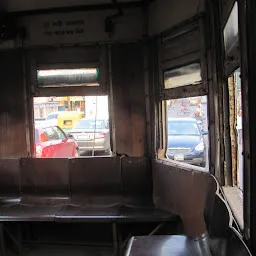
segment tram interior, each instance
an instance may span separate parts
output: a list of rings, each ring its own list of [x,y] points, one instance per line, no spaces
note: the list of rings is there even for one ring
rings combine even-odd
[[[255,153],[253,141],[255,132],[253,120],[253,93],[254,63],[256,35],[253,21],[256,8],[252,1],[214,0],[78,0],[72,1],[46,0],[0,0],[0,249],[1,256],[18,255],[30,256],[49,255],[112,255],[119,256],[168,255],[245,256],[255,253],[254,178],[253,174]]]

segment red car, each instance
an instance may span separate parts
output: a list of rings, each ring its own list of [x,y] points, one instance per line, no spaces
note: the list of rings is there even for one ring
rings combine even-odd
[[[65,133],[60,127],[56,126],[36,126],[35,129],[35,156],[38,158],[55,158],[62,157],[78,157],[79,155],[79,148],[77,144],[72,135],[66,135]]]

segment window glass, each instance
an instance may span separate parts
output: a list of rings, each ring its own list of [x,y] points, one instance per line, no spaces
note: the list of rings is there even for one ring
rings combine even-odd
[[[58,134],[58,138],[62,140],[65,139],[66,139],[66,137],[64,133],[62,132],[60,128],[55,126],[54,129],[57,134]]]
[[[196,122],[192,122],[188,121],[185,120],[181,122],[180,120],[173,118],[175,119],[168,119],[168,135],[175,135],[179,136],[182,135],[187,135],[191,136],[195,135],[196,136],[200,135],[200,133],[198,125]]]
[[[76,125],[73,127],[76,129],[107,129],[106,124],[104,120],[88,120],[84,119],[79,121],[78,121]]]
[[[224,29],[224,44],[226,52],[228,53],[236,47],[239,41],[238,26],[238,5],[236,1],[235,3],[232,10]]]
[[[164,85],[165,89],[167,89],[184,86],[189,85],[197,84],[202,82],[201,72],[201,68],[199,63],[195,63],[167,71],[164,72]]]
[[[199,97],[183,98],[166,101],[167,112],[166,131],[166,143],[167,147],[166,152],[166,157],[169,159],[180,162],[198,166],[208,169],[209,164],[208,157],[209,144],[208,135],[207,99],[207,96],[197,96]]]
[[[46,120],[47,118],[47,120],[56,119],[58,118],[58,114],[52,114],[48,116],[47,116]]]
[[[84,68],[80,69],[62,69],[42,70],[38,70],[37,73],[37,83],[38,87],[54,87],[79,86],[99,86],[99,70],[96,68]]]
[[[58,138],[56,134],[53,129],[54,128],[48,127],[46,128],[43,129],[43,130],[45,134],[46,134],[49,141],[55,140],[59,139]]]

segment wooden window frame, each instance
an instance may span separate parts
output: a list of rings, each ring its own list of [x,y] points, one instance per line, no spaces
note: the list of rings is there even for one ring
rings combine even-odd
[[[28,121],[30,144],[32,153],[34,150],[34,126],[33,122],[34,118],[33,108],[34,104],[33,99],[35,97],[45,97],[54,96],[58,97],[69,96],[108,96],[109,122],[113,124],[113,114],[111,111],[113,108],[113,104],[110,90],[108,73],[109,71],[110,59],[107,45],[93,46],[68,47],[66,48],[54,48],[38,49],[27,52],[26,59],[26,69],[28,74],[30,74],[30,79],[27,83],[28,93],[30,96],[28,99]],[[69,69],[86,68],[99,68],[99,86],[72,86],[49,88],[37,87],[37,71],[41,69],[63,69],[65,68]],[[114,126],[112,124],[109,128],[110,132],[110,144],[114,156],[116,151],[114,133]],[[48,59],[51,51],[54,55],[53,58]],[[55,51],[62,51],[62,54],[55,54]],[[68,57],[63,56],[63,52],[67,52]],[[31,157],[35,156],[31,153]],[[46,57],[43,55],[46,54]]]
[[[31,92],[34,97],[63,96],[69,95],[70,96],[74,96],[83,95],[92,96],[109,95],[108,81],[107,70],[107,52],[105,46],[90,46],[89,48],[85,47],[69,48],[65,48],[61,49],[62,52],[53,56],[53,59],[49,61],[43,55],[49,56],[52,51],[54,53],[53,49],[49,49],[34,51],[29,52],[30,74]],[[89,68],[99,68],[99,86],[80,86],[78,87],[74,86],[70,86],[54,88],[45,88],[37,86],[37,71],[43,69],[43,70],[50,69],[64,69],[64,68],[68,69]],[[67,61],[67,57],[62,57],[66,54],[68,57],[68,63]],[[80,55],[83,55],[78,58],[76,58]]]
[[[159,103],[159,107],[158,122],[163,125],[159,130],[156,136],[160,139],[163,152],[166,152],[167,145],[166,140],[167,127],[164,125],[167,117],[166,108],[166,100],[172,99],[192,97],[199,96],[208,96],[207,68],[206,42],[205,38],[204,21],[203,17],[198,17],[193,20],[188,20],[187,23],[181,25],[181,27],[174,28],[173,31],[169,31],[165,33],[159,38],[158,43],[158,49],[159,71],[158,69],[159,77],[159,88],[157,98]],[[180,67],[188,65],[194,63],[199,63],[201,68],[201,72],[202,82],[197,84],[193,84],[172,88],[165,89],[164,82],[164,72]],[[164,43],[173,39],[180,37],[186,38],[187,34],[196,29],[199,31],[199,47],[197,51],[192,51],[182,56],[164,61],[163,60],[161,55],[162,53],[161,51]],[[172,164],[176,166],[188,167],[188,165],[183,163],[166,159]],[[189,165],[189,168],[194,169],[198,169],[198,167],[191,165]],[[209,145],[209,157],[210,155],[211,147]]]

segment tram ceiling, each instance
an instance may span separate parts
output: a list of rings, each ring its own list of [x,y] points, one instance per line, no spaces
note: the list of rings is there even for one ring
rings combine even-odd
[[[71,11],[99,9],[104,9],[115,8],[115,4],[126,7],[130,7],[138,6],[146,2],[150,2],[153,0],[120,0],[116,1],[112,0],[75,0],[71,1],[51,0],[42,1],[36,0],[27,0],[23,1],[13,0],[3,0],[0,4],[0,8],[10,13],[16,13],[33,14],[44,13],[53,11],[56,12],[60,11],[61,12],[67,12]]]

